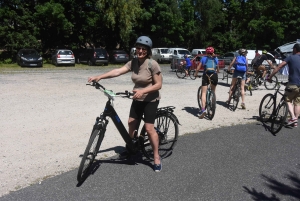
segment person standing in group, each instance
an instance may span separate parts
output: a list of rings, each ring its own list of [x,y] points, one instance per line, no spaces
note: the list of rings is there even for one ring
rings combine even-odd
[[[263,71],[261,79],[261,81],[264,81],[267,71],[265,65],[261,64],[265,61],[267,61],[270,67],[273,68],[274,68],[271,61],[269,61],[266,55],[267,55],[267,51],[265,50],[263,50],[262,53],[262,55],[258,56],[257,59],[253,58],[255,59],[252,59],[257,61],[253,61],[252,64],[253,70],[259,75],[261,75],[261,71]]]
[[[188,74],[188,71],[191,66],[191,62],[190,57],[189,59],[187,54],[184,55],[185,60],[183,61],[183,65],[185,65],[185,70],[186,76],[190,76]]]
[[[159,91],[162,87],[162,76],[161,69],[157,62],[151,59],[151,55],[152,41],[149,37],[145,36],[140,36],[136,41],[135,45],[136,51],[136,57],[131,61],[127,62],[124,66],[120,68],[114,69],[108,72],[97,76],[89,77],[87,82],[97,82],[102,79],[106,79],[116,77],[129,72],[132,72],[131,78],[134,84],[133,92],[134,92],[132,104],[131,105],[128,123],[129,127],[129,134],[131,138],[133,138],[137,126],[141,119],[142,115],[144,115],[144,119],[146,131],[149,136],[151,145],[153,149],[154,155],[154,172],[161,172],[162,166],[161,159],[158,152],[159,142],[158,136],[154,127],[154,123],[156,115],[157,108],[161,97]]]
[[[198,75],[198,71],[201,69],[202,65],[204,67],[202,81],[202,95],[201,100],[202,104],[202,108],[200,108],[199,118],[201,118],[201,119],[205,116],[207,112],[205,108],[206,104],[206,95],[207,87],[209,83],[209,78],[211,81],[211,88],[215,93],[216,91],[216,87],[218,83],[218,75],[219,71],[218,60],[214,53],[214,48],[212,47],[207,47],[206,50],[206,56],[203,56],[200,61],[195,72],[195,77],[199,76]]]
[[[225,102],[228,104],[230,103],[230,99],[232,94],[232,89],[235,84],[236,84],[237,78],[238,76],[242,77],[241,86],[241,93],[242,101],[241,105],[242,109],[246,109],[245,102],[245,93],[244,89],[246,77],[246,75],[248,68],[248,60],[246,56],[247,56],[248,51],[245,49],[239,49],[238,54],[239,52],[239,56],[235,57],[234,58],[230,64],[228,68],[228,70],[229,72],[232,66],[235,68],[234,72],[232,76],[232,80],[229,92],[229,97],[227,101]]]
[[[289,71],[288,84],[285,89],[285,99],[288,105],[289,112],[291,116],[287,123],[288,126],[297,127],[298,122],[298,118],[300,114],[300,44],[295,44],[293,47],[293,54],[290,56],[286,58],[276,67],[268,78],[268,80],[272,80],[270,79],[282,68],[283,68],[287,63],[289,67],[288,70]]]

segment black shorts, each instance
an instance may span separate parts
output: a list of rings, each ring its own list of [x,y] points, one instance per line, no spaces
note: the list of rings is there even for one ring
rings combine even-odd
[[[144,114],[144,122],[154,124],[154,123],[159,102],[158,100],[154,102],[149,102],[139,101],[133,100],[131,105],[129,117],[136,119],[141,119],[141,118]]]
[[[213,75],[209,74],[204,74],[202,78],[202,86],[207,86],[209,84],[209,80],[208,76],[210,76],[211,82],[211,84],[216,85],[218,84],[218,75],[217,73],[213,73]]]

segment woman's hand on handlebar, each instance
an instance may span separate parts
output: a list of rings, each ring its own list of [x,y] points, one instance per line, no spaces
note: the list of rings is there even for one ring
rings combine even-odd
[[[99,76],[91,76],[93,77],[89,77],[88,80],[89,84],[91,82],[97,82],[101,79],[97,77]]]

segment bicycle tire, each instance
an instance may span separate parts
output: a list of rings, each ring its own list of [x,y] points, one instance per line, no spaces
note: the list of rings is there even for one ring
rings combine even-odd
[[[260,119],[262,122],[266,122],[270,120],[275,109],[275,104],[274,95],[272,94],[266,94],[262,99],[260,103],[259,110],[259,115]]]
[[[88,175],[88,173],[89,173],[93,163],[104,137],[104,133],[100,127],[100,129],[98,128],[99,129],[94,129],[90,138],[88,144],[86,148],[79,167],[77,177],[77,181],[80,182],[84,180]]]
[[[193,80],[195,80],[197,78],[193,75],[195,74],[195,70],[190,70],[189,73],[190,78]]]
[[[202,108],[202,105],[200,104],[202,104],[201,100],[202,96],[202,87],[201,85],[198,89],[197,94],[197,99],[199,110],[203,109]]]
[[[216,96],[214,92],[214,91],[211,90],[209,96],[208,100],[210,101],[207,104],[206,102],[207,115],[210,120],[212,120],[215,114],[216,104]]]
[[[272,82],[265,81],[264,84],[265,88],[269,90],[272,90],[276,88],[278,82],[278,78],[274,75],[272,78]]]
[[[177,77],[182,79],[186,76],[186,72],[185,72],[184,68],[180,67],[182,68],[177,69],[176,73]]]
[[[284,124],[286,120],[288,112],[288,106],[286,102],[284,101],[280,103],[276,109],[276,111],[275,115],[272,119],[271,128],[271,133],[274,134],[278,133],[280,131]]]
[[[239,102],[240,94],[240,88],[239,86],[235,86],[234,91],[232,93],[232,99],[233,103],[232,110],[235,111]]]
[[[159,138],[159,154],[162,159],[167,157],[171,155],[174,148],[176,144],[178,137],[179,130],[178,129],[178,123],[174,114],[166,113],[156,117],[154,125],[156,131],[157,131]],[[141,131],[140,139],[142,152],[145,157],[151,160],[153,160],[153,150],[147,133],[145,129],[145,125],[144,125]]]

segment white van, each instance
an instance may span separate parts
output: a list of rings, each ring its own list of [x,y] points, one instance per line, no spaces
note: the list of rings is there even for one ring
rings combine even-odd
[[[176,64],[178,60],[182,60],[184,59],[184,55],[187,54],[189,58],[190,56],[191,58],[191,54],[189,50],[182,48],[169,48],[168,51],[169,55],[170,53],[171,65],[171,69],[175,68],[175,64]]]
[[[163,63],[165,62],[170,63],[171,59],[171,55],[168,51],[168,48],[153,48],[152,51],[152,58],[158,62],[159,63]]]
[[[251,65],[251,63],[254,58],[256,53],[254,52],[257,50],[247,50],[248,52],[247,57],[248,61],[248,65]],[[281,62],[277,59],[275,59],[274,55],[270,54],[272,53],[267,52],[267,56],[268,60],[269,60],[274,64],[278,64]],[[265,61],[264,60],[263,65],[268,65],[267,61]],[[261,56],[262,53],[262,50],[258,50],[258,52]],[[235,51],[238,52],[238,51],[239,50]]]
[[[197,56],[199,54],[206,54],[206,49],[193,49],[191,53],[193,57]]]

